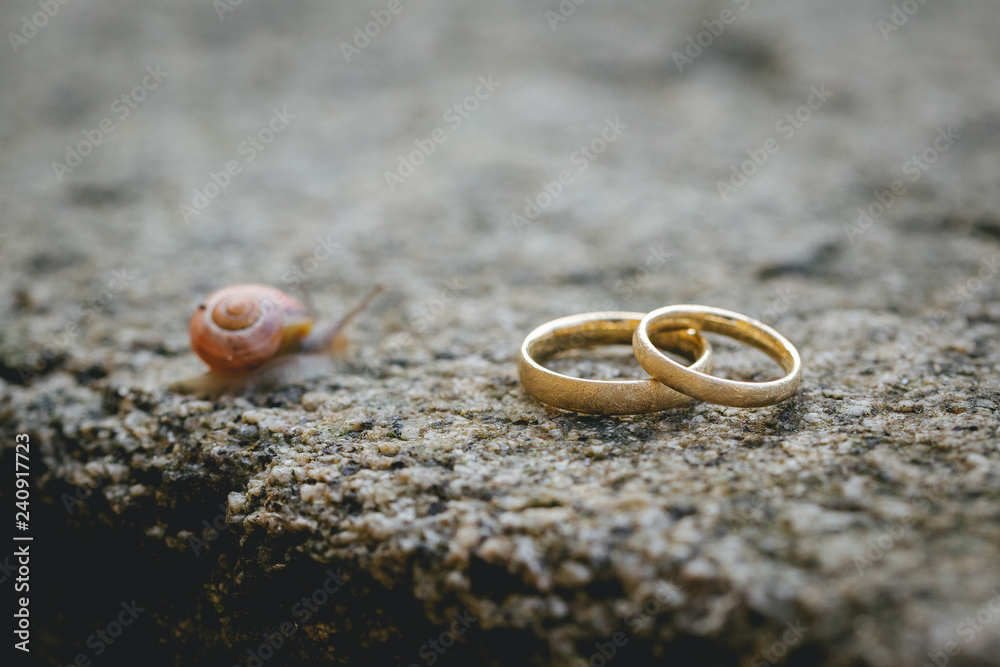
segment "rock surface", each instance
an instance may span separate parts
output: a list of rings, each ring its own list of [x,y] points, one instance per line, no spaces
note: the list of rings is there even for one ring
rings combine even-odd
[[[14,433],[32,436],[42,573],[37,651],[48,664],[70,664],[79,653],[110,664],[264,664],[585,664],[828,665],[992,665],[1000,662],[1000,455],[997,448],[1000,348],[1000,44],[994,3],[740,2],[331,4],[317,2],[143,3],[107,1],[64,5],[34,35],[9,43],[0,67],[0,191],[6,204],[0,228],[0,422],[4,470],[12,467]],[[535,402],[517,385],[515,355],[522,336],[547,319],[589,310],[647,310],[671,303],[705,303],[764,318],[799,346],[805,379],[795,398],[767,409],[733,409],[702,404],[650,416],[615,418],[562,413]],[[239,281],[306,289],[318,311],[336,317],[377,283],[388,290],[350,329],[351,347],[337,359],[304,359],[275,387],[207,402],[165,388],[204,369],[187,345],[187,318],[201,295]],[[640,377],[629,353],[600,350],[556,362],[569,372]],[[749,380],[777,372],[758,355],[715,338],[719,373]],[[145,611],[101,657],[89,636],[134,598]],[[37,7],[6,2],[0,22],[14,33]]]

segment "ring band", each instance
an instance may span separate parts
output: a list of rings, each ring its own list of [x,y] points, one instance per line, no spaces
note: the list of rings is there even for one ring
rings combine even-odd
[[[775,404],[793,395],[798,388],[801,378],[801,359],[795,347],[778,332],[761,322],[731,311],[698,305],[677,305],[657,309],[647,314],[636,330],[633,339],[633,349],[638,362],[650,375],[669,387],[706,402],[735,407],[760,407]],[[700,332],[712,332],[722,334],[748,344],[764,352],[778,363],[787,374],[779,380],[763,382],[743,382],[715,377],[677,363],[666,356],[657,349],[650,338],[670,330],[686,330],[692,328]]]
[[[564,375],[546,368],[539,363],[564,350],[599,344],[629,344],[644,314],[633,312],[596,312],[565,317],[553,320],[533,330],[524,340],[520,349],[518,370],[521,383],[530,394],[540,401],[562,409],[592,414],[637,414],[654,412],[686,404],[691,399],[651,378],[640,380],[592,380]],[[690,368],[711,371],[711,346],[705,338],[693,331],[672,328],[662,334],[653,334],[659,344],[695,360]]]

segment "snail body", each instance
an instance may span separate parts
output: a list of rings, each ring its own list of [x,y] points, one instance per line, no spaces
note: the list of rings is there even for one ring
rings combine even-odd
[[[201,376],[174,383],[169,387],[176,391],[214,396],[248,389],[282,384],[289,368],[295,365],[295,355],[340,352],[347,344],[341,332],[383,288],[377,286],[354,308],[333,325],[316,326],[311,311],[299,300],[274,287],[258,284],[246,284],[222,288],[207,296],[198,306],[189,323],[192,350],[211,368],[209,372]]]

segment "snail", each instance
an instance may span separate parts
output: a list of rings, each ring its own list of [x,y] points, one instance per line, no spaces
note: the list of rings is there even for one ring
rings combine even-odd
[[[310,309],[300,300],[276,288],[259,284],[246,284],[226,287],[211,293],[199,304],[189,323],[192,350],[211,368],[206,375],[172,384],[171,389],[182,392],[215,395],[229,391],[243,390],[252,386],[274,384],[281,379],[278,370],[292,363],[294,354],[321,354],[341,351],[346,344],[341,332],[383,288],[377,286],[354,308],[332,326],[314,327],[314,319]]]

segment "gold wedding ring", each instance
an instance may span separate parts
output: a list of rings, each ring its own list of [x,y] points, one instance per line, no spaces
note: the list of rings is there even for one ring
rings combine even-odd
[[[593,380],[564,375],[544,367],[540,363],[565,350],[603,344],[630,344],[643,316],[640,312],[597,312],[559,318],[537,328],[526,337],[520,348],[518,371],[521,382],[527,391],[538,400],[558,408],[592,414],[636,414],[654,412],[686,404],[691,398],[651,378],[639,380]],[[694,360],[689,369],[700,377],[711,370],[711,346],[705,338],[685,327],[671,325],[648,335],[660,346]]]
[[[794,394],[801,380],[801,359],[795,347],[778,332],[761,322],[728,310],[696,305],[676,305],[657,309],[644,316],[633,336],[633,350],[640,365],[653,377],[665,385],[690,396],[707,402],[734,407],[760,407],[780,402]],[[764,352],[778,363],[786,374],[782,379],[764,382],[747,382],[724,379],[709,375],[692,366],[686,367],[674,361],[659,351],[654,343],[658,336],[670,331],[686,331],[691,329],[722,334],[748,344]]]

